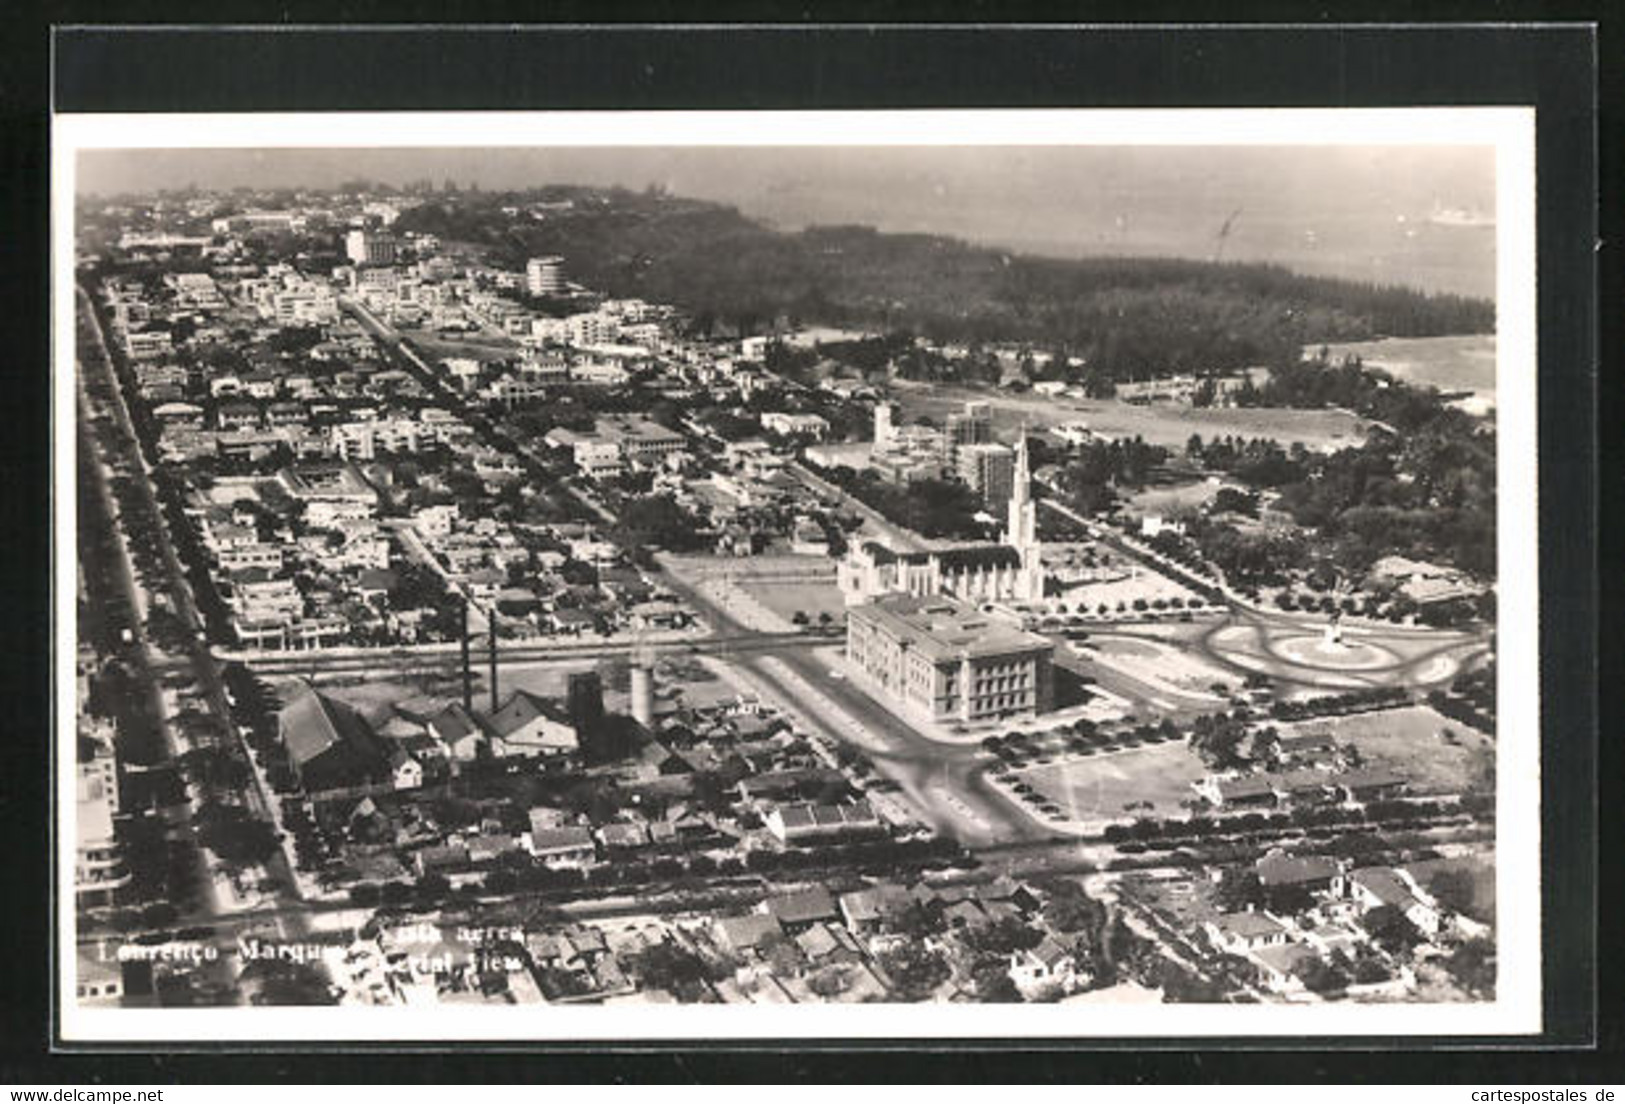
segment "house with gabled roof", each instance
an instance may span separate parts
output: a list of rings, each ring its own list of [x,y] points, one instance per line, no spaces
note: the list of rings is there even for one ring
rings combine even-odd
[[[1265,947],[1282,945],[1287,942],[1288,932],[1284,925],[1265,913],[1250,911],[1226,914],[1204,922],[1203,927],[1213,944],[1220,950],[1236,954],[1247,954]]]
[[[867,801],[859,800],[847,805],[822,804],[805,802],[774,805],[763,818],[764,825],[779,841],[791,844],[829,841],[875,834],[881,830],[880,821]]]
[[[1346,771],[1331,777],[1331,783],[1346,794],[1349,799],[1355,801],[1368,801],[1392,796],[1404,789],[1408,781],[1405,777],[1391,771],[1373,768]]]
[[[782,934],[783,930],[776,916],[760,913],[752,913],[741,916],[721,918],[715,921],[715,929],[719,943],[737,953],[756,952],[769,940]]]
[[[905,888],[894,884],[884,883],[868,889],[842,894],[839,900],[839,907],[846,925],[854,934],[865,935],[878,930],[888,918],[903,912],[915,901]]]
[[[1342,764],[1343,750],[1329,731],[1318,731],[1280,737],[1277,744],[1277,753],[1283,761],[1302,768],[1332,769]]]
[[[430,735],[446,750],[447,757],[458,762],[467,762],[476,759],[487,742],[487,736],[477,718],[460,703],[454,702],[445,706],[426,721]]]
[[[798,934],[818,923],[839,920],[839,913],[834,900],[828,891],[821,886],[815,886],[807,889],[768,898],[759,905],[759,911],[775,918],[784,929],[791,934]]]
[[[293,771],[307,792],[316,793],[388,782],[392,777],[386,748],[363,717],[353,707],[318,692],[306,685],[278,716],[279,735],[287,750]]]
[[[529,851],[542,864],[551,868],[578,868],[590,865],[596,860],[596,847],[591,830],[584,827],[573,826],[538,830],[533,829],[529,834]]]
[[[1071,951],[1047,934],[1038,944],[1031,948],[1011,953],[1008,976],[1024,996],[1052,988],[1069,989],[1077,982],[1076,961]]]
[[[1402,871],[1387,867],[1369,867],[1354,870],[1348,875],[1347,882],[1350,894],[1357,903],[1367,910],[1387,905],[1395,909],[1420,930],[1429,935],[1436,935],[1442,927],[1442,917],[1435,901]]]
[[[811,967],[817,968],[833,963],[848,963],[861,961],[863,953],[855,937],[844,927],[823,921],[795,936],[795,942]]]
[[[563,759],[577,755],[580,747],[578,734],[561,704],[517,689],[488,719],[487,726],[491,736],[493,754],[499,757],[554,758]]]
[[[1323,856],[1293,856],[1276,849],[1255,862],[1255,869],[1262,887],[1267,891],[1278,888],[1299,888],[1312,892],[1329,892],[1340,896],[1342,892],[1342,869],[1336,860]]]
[[[1304,988],[1301,974],[1309,963],[1319,958],[1316,951],[1301,943],[1286,943],[1262,948],[1252,953],[1250,957],[1258,965],[1265,986],[1275,992],[1282,994],[1296,992]]]

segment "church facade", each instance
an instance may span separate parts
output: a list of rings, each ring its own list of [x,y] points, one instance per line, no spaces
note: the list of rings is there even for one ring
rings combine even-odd
[[[1041,546],[1036,534],[1036,507],[1031,498],[1031,479],[1025,434],[1017,449],[1005,540],[998,544],[973,544],[922,551],[900,552],[877,540],[855,543],[838,565],[837,580],[847,606],[861,605],[887,595],[904,594],[918,597],[949,596],[975,605],[990,602],[1033,602],[1043,599],[1045,582]]]

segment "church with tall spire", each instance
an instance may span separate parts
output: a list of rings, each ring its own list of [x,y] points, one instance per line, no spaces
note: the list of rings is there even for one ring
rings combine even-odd
[[[1001,544],[966,544],[920,550],[899,550],[877,539],[854,543],[838,565],[837,580],[847,606],[860,605],[891,594],[907,594],[919,597],[947,596],[973,603],[1042,601],[1045,588],[1042,548],[1037,536],[1036,507],[1031,494],[1031,474],[1025,427],[1017,445],[1005,538]]]
[[[1040,543],[1037,536],[1036,505],[1031,498],[1031,480],[1027,434],[1024,425],[1017,445],[1011,497],[1008,504],[1006,545],[1016,551],[1020,561],[1017,599],[1024,601],[1037,601],[1043,599],[1044,581]]]

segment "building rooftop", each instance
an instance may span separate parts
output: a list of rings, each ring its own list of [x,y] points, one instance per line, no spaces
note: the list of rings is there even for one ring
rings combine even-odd
[[[584,827],[562,827],[532,832],[532,847],[535,852],[589,848],[593,846],[593,838],[590,830]]]
[[[754,947],[771,936],[783,932],[778,919],[774,916],[755,913],[736,917],[723,918],[716,922],[721,936],[731,947],[741,950]]]
[[[1318,957],[1314,951],[1301,944],[1289,943],[1281,945],[1262,948],[1254,952],[1254,957],[1276,974],[1282,976],[1294,974],[1308,961]]]
[[[820,886],[767,899],[762,906],[767,914],[784,923],[800,923],[837,918],[836,903],[827,890]]]
[[[355,497],[361,499],[376,500],[377,494],[352,463],[344,462],[302,465],[285,469],[280,476],[292,494],[300,498],[335,496]]]
[[[1356,869],[1350,876],[1350,881],[1364,888],[1384,904],[1405,909],[1418,902],[1416,896],[1400,875],[1390,868],[1382,867]]]
[[[1227,933],[1243,937],[1268,937],[1284,931],[1283,925],[1267,915],[1256,912],[1240,912],[1223,915],[1217,919],[1215,926]]]
[[[866,621],[897,639],[900,643],[918,650],[936,661],[1053,649],[1050,640],[993,618],[968,605],[947,598],[891,595],[851,610],[850,619]]]
[[[328,697],[307,687],[280,712],[281,734],[294,763],[304,764],[338,744],[349,744],[370,753],[377,753],[376,743],[370,727],[356,710],[344,703]]]
[[[562,724],[569,724],[568,716],[564,709],[554,702],[536,696],[522,690],[516,690],[510,697],[489,719],[490,729],[500,736],[508,736],[540,717]]]
[[[1261,883],[1266,886],[1279,886],[1309,883],[1332,878],[1340,871],[1338,865],[1334,860],[1321,856],[1298,857],[1274,852],[1257,861],[1255,867]]]

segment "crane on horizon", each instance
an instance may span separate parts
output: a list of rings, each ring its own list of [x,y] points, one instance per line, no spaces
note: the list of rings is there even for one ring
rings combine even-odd
[[[1242,212],[1243,208],[1238,207],[1224,220],[1216,236],[1217,244],[1213,259],[1214,263],[1222,261],[1223,253],[1233,226],[1235,222]]]

